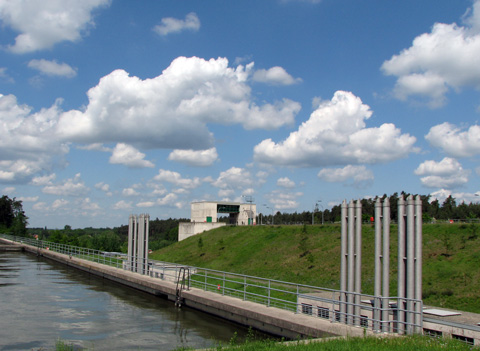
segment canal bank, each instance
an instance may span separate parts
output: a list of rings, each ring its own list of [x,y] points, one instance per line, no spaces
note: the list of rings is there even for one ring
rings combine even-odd
[[[296,313],[243,300],[228,296],[223,296],[219,294],[191,287],[187,290],[181,290],[181,301],[183,305],[235,322],[275,335],[293,339],[300,337],[311,337],[316,338],[337,335],[361,336],[372,332],[362,328],[349,326],[312,317],[304,314]],[[152,277],[76,257],[52,251],[47,248],[39,248],[23,243],[18,244],[27,252],[47,258],[103,278],[111,280],[157,296],[165,297],[173,301],[177,301],[177,285],[173,282]],[[0,239],[0,244],[14,244],[14,242],[4,239]]]
[[[75,350],[116,351],[142,350],[147,351],[172,350],[180,348],[191,349],[201,349],[214,348],[218,345],[227,345],[234,336],[240,344],[251,337],[248,328],[190,308],[178,308],[170,301],[91,274],[52,260],[25,252],[5,252],[0,252],[0,312],[0,351],[55,350],[55,340],[62,340]],[[254,338],[259,340],[270,339],[270,335],[255,330]]]

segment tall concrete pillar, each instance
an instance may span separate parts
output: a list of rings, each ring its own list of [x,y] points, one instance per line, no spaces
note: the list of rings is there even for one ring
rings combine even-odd
[[[374,330],[386,332],[396,331],[401,334],[406,333],[421,332],[422,316],[422,204],[420,196],[415,199],[411,195],[406,202],[402,196],[398,201],[398,290],[397,294],[398,300],[397,321],[391,325],[389,300],[390,294],[390,205],[388,197],[384,200],[383,207],[380,198],[375,201],[375,264],[373,326]],[[348,206],[344,200],[342,207],[341,285],[340,306],[340,311],[344,313],[346,304],[347,317],[346,322],[349,324],[353,323],[357,325],[361,323],[360,310],[361,278],[361,201],[355,203],[351,200]]]
[[[398,332],[411,334],[414,332],[422,332],[420,327],[422,316],[421,304],[422,294],[422,204],[420,196],[414,198],[411,194],[405,203],[403,197],[399,200],[398,211],[399,222],[398,223],[398,240],[399,244],[398,249],[398,295],[399,299],[398,324]]]
[[[347,295],[348,299],[347,311],[348,315],[347,322],[349,324],[353,324],[353,313],[354,311],[353,306],[354,300],[353,296],[355,279],[354,263],[355,265],[354,254],[354,231],[355,227],[354,212],[354,203],[352,199],[348,206],[348,237],[347,246],[348,256],[347,287],[348,292]]]
[[[407,331],[410,335],[412,333],[411,324],[414,324],[413,303],[411,299],[415,299],[415,229],[414,206],[414,201],[413,196],[410,195],[407,200],[407,240],[406,244],[407,250],[407,257],[406,284],[407,310],[407,316],[406,320],[408,324],[407,327]]]
[[[405,301],[406,293],[405,280],[406,268],[405,225],[405,201],[402,195],[398,201],[398,271],[398,284],[397,282],[398,289],[397,293],[398,299],[398,308],[397,317],[398,321],[397,330],[401,335],[404,331],[405,313],[406,305]]]
[[[423,225],[422,212],[422,201],[420,195],[417,195],[415,202],[415,294],[414,298],[421,301],[423,297],[422,296],[422,290],[423,286],[422,281],[423,277],[422,270],[422,266],[423,262],[422,258],[423,238],[422,229]],[[422,304],[416,301],[415,312],[415,323],[417,326],[416,332],[419,333],[421,332],[420,326],[422,322]]]
[[[138,217],[135,215],[130,215],[129,219],[128,242],[128,250],[127,261],[128,269],[135,272],[139,272],[143,274],[147,273],[148,249],[149,219],[149,214],[143,214]]]
[[[137,272],[141,272],[143,274],[147,273],[148,249],[148,244],[149,222],[149,215],[145,214],[140,214],[138,222],[138,229],[137,252]]]
[[[385,332],[389,332],[389,301],[390,291],[389,287],[390,283],[390,204],[388,198],[384,199],[383,206],[380,198],[377,198],[375,205],[375,280],[374,293],[375,299],[374,308],[374,330],[381,330]]]
[[[380,330],[380,325],[379,321],[381,317],[380,309],[381,307],[381,302],[380,298],[382,291],[382,225],[382,204],[380,198],[377,198],[375,204],[375,212],[374,216],[375,220],[375,242],[374,275],[374,296],[376,297],[374,301],[374,309],[373,313],[374,325],[373,324],[374,330]]]
[[[384,201],[383,208],[383,255],[382,262],[383,268],[382,273],[382,280],[383,284],[382,289],[382,297],[383,295],[382,304],[382,331],[389,332],[389,325],[388,321],[389,317],[389,310],[390,282],[390,205],[389,200],[387,197]]]
[[[128,235],[128,243],[127,264],[127,270],[133,271],[133,236],[134,220],[134,216],[130,214],[129,218]]]
[[[340,320],[342,323],[346,323],[346,317],[347,307],[346,309],[347,295],[346,293],[347,289],[347,256],[348,258],[347,249],[347,203],[345,199],[341,205],[341,256],[340,279]]]
[[[360,320],[361,310],[361,279],[362,257],[362,208],[361,201],[357,200],[355,207],[355,294],[355,299],[354,297],[355,305],[354,311],[355,319],[355,325],[360,326],[361,322]]]
[[[341,247],[341,276],[340,283],[341,287],[340,300],[340,311],[343,317],[346,311],[347,315],[345,322],[341,316],[341,321],[350,324],[360,324],[361,274],[361,246],[362,238],[361,233],[362,217],[360,200],[356,204],[353,200],[347,205],[345,200],[342,204],[342,231],[341,238],[342,242]]]

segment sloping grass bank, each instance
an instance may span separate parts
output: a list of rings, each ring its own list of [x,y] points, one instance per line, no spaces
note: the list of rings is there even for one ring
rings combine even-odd
[[[310,226],[288,226],[224,227],[200,234],[157,251],[149,256],[153,259],[190,265],[309,285],[339,289],[340,251],[340,225]],[[424,304],[480,313],[480,226],[473,224],[423,224],[423,286]],[[362,230],[363,238],[362,257],[362,291],[372,295],[374,279],[374,227],[366,224]],[[397,226],[391,225],[391,289],[393,295],[396,290],[397,246]]]

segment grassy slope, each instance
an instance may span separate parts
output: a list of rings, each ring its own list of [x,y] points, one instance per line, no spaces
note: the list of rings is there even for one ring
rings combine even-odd
[[[304,284],[339,289],[340,250],[340,225],[325,225],[321,226],[268,226],[246,227],[226,227],[203,233],[155,252],[149,256],[154,259],[191,265]],[[423,228],[423,291],[425,304],[480,313],[480,229],[479,225],[445,224],[425,224]],[[363,238],[362,259],[362,288],[364,293],[373,294],[374,231],[372,226],[365,225],[362,232]],[[391,295],[396,295],[397,243],[396,226],[391,225]]]
[[[337,351],[369,351],[373,350],[378,351],[423,351],[446,350],[466,351],[471,350],[471,346],[457,340],[447,339],[436,339],[426,336],[420,336],[417,335],[400,338],[388,338],[370,337],[360,338],[332,339],[324,340],[320,342],[316,341],[305,343],[300,341],[287,343],[279,343],[271,340],[255,342],[247,342],[243,344],[236,344],[216,347],[215,350],[234,351]]]

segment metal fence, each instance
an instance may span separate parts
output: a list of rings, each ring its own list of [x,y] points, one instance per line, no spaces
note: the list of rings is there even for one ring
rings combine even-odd
[[[388,320],[375,319],[378,304],[373,303],[380,297],[363,294],[358,294],[360,298],[352,301],[360,301],[360,304],[351,303],[361,309],[361,317],[344,312],[340,305],[351,302],[340,302],[340,294],[353,293],[343,291],[275,280],[203,268],[147,259],[144,263],[142,271],[148,276],[162,280],[182,284],[186,290],[194,288],[261,304],[269,307],[273,307],[328,320],[333,323],[341,323],[363,327],[378,332],[387,332],[396,333],[403,330],[410,331],[422,331],[422,324],[415,324],[414,312],[401,308],[409,302],[422,305],[422,301],[402,298],[399,304],[397,297],[381,298],[389,303],[381,306],[389,306],[379,310],[387,312]],[[122,253],[108,252],[22,237],[0,234],[2,238],[32,246],[41,250],[47,250],[121,269],[128,270],[127,255]],[[406,315],[410,317],[401,322],[397,320],[397,315]]]

